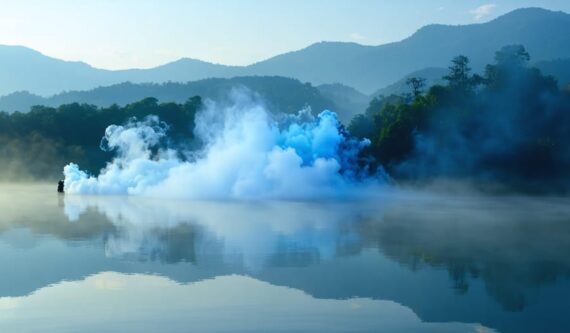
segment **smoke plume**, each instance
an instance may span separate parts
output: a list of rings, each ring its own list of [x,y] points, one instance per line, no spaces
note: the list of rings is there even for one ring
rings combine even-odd
[[[198,152],[168,148],[167,127],[156,117],[148,117],[140,121],[133,120],[125,125],[112,125],[107,128],[103,141],[104,148],[114,150],[117,155],[98,175],[89,175],[72,162],[64,168],[66,193],[74,194],[97,194],[134,195],[196,199],[307,199],[342,198],[359,196],[382,183],[378,178],[372,179],[358,166],[356,159],[360,151],[369,144],[368,140],[357,140],[350,137],[343,129],[333,111],[323,111],[316,117],[312,116],[309,109],[301,111],[296,115],[274,115],[256,98],[242,91],[233,91],[229,104],[208,102],[205,108],[196,115],[194,136],[204,144]]]

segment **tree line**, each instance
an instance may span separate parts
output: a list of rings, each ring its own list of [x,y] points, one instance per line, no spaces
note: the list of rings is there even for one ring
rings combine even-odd
[[[372,100],[365,112],[353,118],[347,129],[351,136],[371,139],[371,144],[360,155],[360,165],[373,173],[383,167],[395,181],[423,181],[437,179],[468,179],[482,183],[501,183],[527,190],[564,190],[568,188],[570,176],[570,100],[570,91],[559,88],[556,80],[529,66],[530,56],[522,45],[510,45],[496,52],[495,62],[487,66],[481,75],[473,73],[466,56],[458,56],[451,60],[448,73],[444,78],[446,84],[426,87],[424,78],[411,78],[407,80],[410,90],[409,94],[377,97]],[[61,176],[62,167],[70,161],[76,162],[89,171],[95,173],[111,159],[113,153],[99,149],[100,141],[106,127],[112,124],[123,124],[133,117],[141,119],[148,115],[158,115],[169,127],[169,139],[176,144],[187,144],[192,141],[192,129],[196,113],[202,106],[202,98],[195,96],[182,103],[160,103],[153,97],[123,106],[97,107],[92,105],[73,103],[57,107],[35,106],[27,113],[0,113],[0,178],[54,179]]]
[[[91,172],[96,173],[111,159],[113,154],[100,148],[101,139],[106,128],[112,124],[123,124],[133,118],[142,119],[149,115],[156,115],[169,126],[169,139],[176,144],[192,140],[192,129],[195,115],[202,105],[202,99],[197,96],[188,99],[185,103],[158,103],[157,98],[149,98],[121,107],[115,105],[105,108],[99,108],[93,105],[73,103],[57,107],[35,106],[27,113],[16,112],[11,114],[0,113],[0,164],[2,168],[0,175],[4,180],[22,179],[41,180],[51,180],[61,177],[62,167],[71,161],[79,163],[82,167]]]
[[[509,45],[496,52],[494,63],[487,65],[482,75],[472,73],[467,56],[457,56],[452,60],[448,74],[443,78],[448,84],[431,86],[426,91],[424,78],[410,78],[407,82],[412,93],[402,96],[384,96],[373,99],[365,113],[354,117],[348,129],[353,136],[369,138],[372,143],[361,158],[373,169],[381,165],[396,179],[411,181],[422,181],[443,178],[469,179],[483,183],[498,183],[526,190],[567,190],[570,176],[570,93],[558,87],[556,80],[529,66],[530,56],[522,45]]]

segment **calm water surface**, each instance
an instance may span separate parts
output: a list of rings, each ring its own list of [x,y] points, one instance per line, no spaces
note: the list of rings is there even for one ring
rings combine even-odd
[[[389,192],[369,202],[205,202],[109,197],[58,196],[51,185],[1,185],[0,198],[0,332],[506,332],[570,332],[570,200],[556,198],[489,197],[411,192]]]

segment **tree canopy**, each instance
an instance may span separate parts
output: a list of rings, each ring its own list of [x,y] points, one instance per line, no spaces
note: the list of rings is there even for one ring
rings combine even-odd
[[[415,96],[412,100],[395,96],[373,100],[365,114],[353,119],[348,130],[358,137],[369,137],[373,144],[364,154],[363,161],[375,161],[374,168],[382,164],[396,180],[424,180],[442,178],[472,179],[478,182],[507,184],[523,190],[567,190],[570,177],[570,150],[566,144],[570,139],[570,95],[567,90],[560,90],[552,77],[542,75],[538,69],[528,67],[530,56],[522,45],[510,45],[496,52],[495,63],[488,65],[484,77],[471,74],[468,57],[459,56],[452,59],[448,74],[444,78],[449,84],[432,86],[423,94],[415,94],[416,88],[410,86]]]
[[[101,138],[107,126],[114,124],[122,124],[133,118],[141,119],[149,115],[158,115],[169,127],[169,137],[175,143],[184,144],[192,139],[192,129],[195,114],[202,104],[201,98],[196,96],[189,99],[184,104],[170,103],[158,103],[156,98],[149,98],[121,107],[114,105],[107,108],[98,108],[92,105],[75,103],[63,105],[56,108],[35,105],[28,113],[17,112],[12,114],[0,113],[0,163],[5,167],[0,173],[0,177],[7,178],[52,179],[60,176],[63,166],[71,161],[80,163],[86,169],[92,172],[98,171],[112,157],[111,153],[100,149]]]

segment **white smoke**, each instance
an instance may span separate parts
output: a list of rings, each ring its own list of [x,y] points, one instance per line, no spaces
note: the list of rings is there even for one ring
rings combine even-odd
[[[149,254],[158,255],[168,252],[170,238],[161,237],[161,231],[174,230],[181,226],[188,226],[194,231],[195,237],[184,241],[184,246],[192,247],[197,257],[202,258],[216,256],[229,264],[235,264],[241,261],[242,266],[251,271],[256,271],[266,266],[273,256],[279,253],[318,253],[319,260],[329,260],[339,255],[339,249],[360,243],[360,237],[350,225],[358,223],[364,214],[368,216],[378,216],[381,205],[376,204],[370,205],[362,201],[345,203],[333,202],[291,202],[287,201],[255,202],[234,202],[163,200],[154,198],[101,196],[64,196],[64,211],[71,222],[78,222],[81,218],[89,219],[88,211],[100,213],[115,227],[116,232],[105,236],[105,252],[108,257],[148,259]]]
[[[198,152],[175,151],[171,149],[153,149],[166,135],[167,127],[156,117],[151,117],[139,122],[131,122],[123,126],[114,125],[107,128],[104,139],[108,148],[116,150],[118,156],[102,170],[98,176],[91,176],[72,163],[64,168],[66,193],[74,194],[104,194],[135,195],[200,199],[261,199],[265,198],[288,199],[311,199],[352,197],[361,195],[380,184],[380,180],[364,177],[354,161],[358,152],[369,144],[369,140],[359,141],[349,138],[342,130],[335,113],[326,110],[313,118],[308,111],[302,111],[296,116],[273,117],[263,105],[248,94],[241,92],[234,92],[229,106],[208,101],[206,108],[196,115],[195,136],[204,143],[204,148]],[[190,157],[183,160],[177,156]]]

